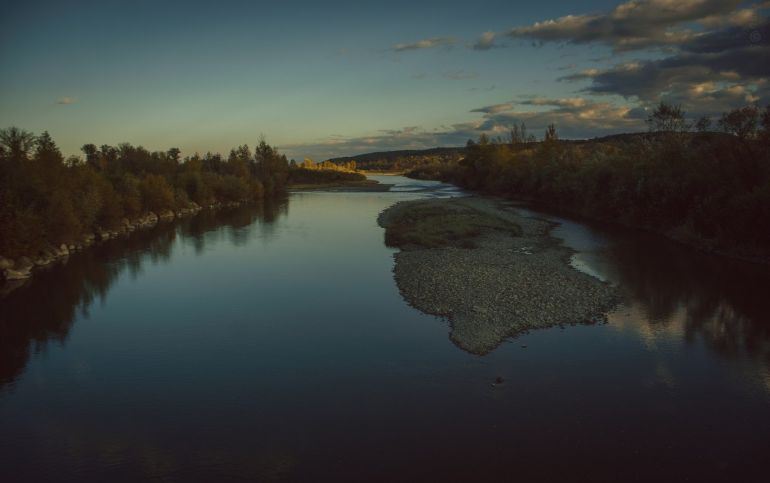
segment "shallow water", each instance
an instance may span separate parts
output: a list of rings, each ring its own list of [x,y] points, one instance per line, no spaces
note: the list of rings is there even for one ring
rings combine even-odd
[[[762,481],[767,477],[765,455],[770,443],[770,269],[704,256],[647,234],[576,222],[532,212],[563,223],[552,232],[576,250],[573,265],[619,286],[628,298],[602,325],[568,326],[524,334],[483,357],[465,353],[450,343],[447,323],[405,305],[392,278],[393,251],[384,245],[376,214],[397,200],[461,194],[449,185],[387,177],[398,186],[386,193],[294,193],[285,204],[199,215],[176,226],[161,226],[72,256],[68,264],[47,271],[0,301],[0,481],[352,481],[617,480]],[[492,388],[497,375],[506,381]]]

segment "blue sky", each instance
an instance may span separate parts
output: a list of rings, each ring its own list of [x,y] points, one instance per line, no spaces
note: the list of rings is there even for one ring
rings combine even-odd
[[[458,145],[480,134],[503,135],[514,122],[525,121],[538,136],[548,122],[555,122],[564,137],[587,137],[643,128],[644,110],[663,98],[681,103],[692,113],[716,115],[726,108],[748,102],[768,102],[768,52],[767,3],[726,0],[542,1],[418,2],[253,2],[141,1],[57,2],[28,0],[6,8],[0,26],[0,127],[15,125],[37,133],[48,130],[66,154],[77,154],[82,143],[109,144],[128,142],[159,151],[176,145],[185,153],[227,150],[241,143],[253,145],[262,133],[290,157],[318,159],[378,150]]]

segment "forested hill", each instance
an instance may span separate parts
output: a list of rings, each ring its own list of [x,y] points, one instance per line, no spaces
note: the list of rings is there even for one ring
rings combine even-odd
[[[456,162],[464,156],[465,147],[437,147],[423,150],[404,150],[368,153],[354,156],[333,158],[327,160],[335,164],[345,164],[355,160],[357,170],[372,170],[393,171],[408,170],[426,164],[447,163]]]

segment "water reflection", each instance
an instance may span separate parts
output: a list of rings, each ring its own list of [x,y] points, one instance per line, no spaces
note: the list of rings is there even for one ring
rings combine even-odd
[[[733,362],[753,366],[766,388],[770,367],[770,300],[767,296],[770,279],[769,267],[701,253],[649,233],[582,221],[578,223],[550,214],[539,214],[561,224],[552,232],[578,251],[573,260],[576,267],[620,287],[626,296],[626,303],[609,317],[610,325],[626,331],[634,331],[647,345],[666,340],[692,344],[698,339],[717,355]],[[521,210],[537,217],[537,212]]]
[[[64,343],[74,321],[80,313],[86,319],[93,302],[104,300],[112,285],[125,271],[134,279],[141,275],[144,264],[166,264],[179,245],[176,240],[193,245],[196,255],[204,254],[207,243],[226,237],[233,245],[246,244],[254,230],[263,238],[271,238],[274,234],[274,222],[288,214],[288,201],[282,198],[257,206],[215,211],[204,210],[192,218],[172,224],[161,224],[149,230],[134,232],[129,238],[113,240],[71,256],[66,264],[55,266],[38,274],[26,285],[9,293],[0,300],[0,394],[22,374],[31,354],[43,352],[48,344],[54,342]]]
[[[642,235],[566,222],[558,232],[580,246],[581,261],[628,290],[630,304],[611,316],[609,324],[533,331],[483,357],[472,356],[450,344],[445,323],[405,306],[392,279],[392,251],[384,247],[376,215],[395,201],[433,195],[429,192],[410,193],[293,193],[290,217],[285,206],[205,214],[178,225],[99,247],[40,277],[0,304],[3,391],[0,395],[0,467],[15,481],[213,481],[234,480],[347,481],[382,480],[496,481],[513,474],[526,481],[568,481],[578,473],[597,481],[618,481],[632,473],[637,480],[750,481],[760,471],[770,432],[770,396],[754,382],[766,365],[767,335],[761,323],[766,304],[752,290],[768,286],[761,272],[720,259],[709,260]],[[498,375],[506,383],[489,387]]]
[[[767,385],[766,375],[770,369],[770,300],[767,296],[770,278],[767,267],[750,265],[742,262],[696,253],[675,244],[664,242],[648,235],[639,235],[635,237],[620,237],[605,250],[609,268],[608,279],[617,283],[629,294],[629,305],[637,315],[629,318],[617,313],[609,320],[617,326],[632,327],[648,340],[671,339],[692,343],[699,340],[718,356],[737,362],[749,362],[760,371],[760,376]]]

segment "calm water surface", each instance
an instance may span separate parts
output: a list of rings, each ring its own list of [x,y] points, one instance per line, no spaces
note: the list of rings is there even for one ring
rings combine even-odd
[[[577,250],[573,265],[621,287],[628,301],[609,316],[607,324],[562,327],[523,334],[484,357],[467,354],[450,343],[447,323],[405,305],[392,278],[393,250],[386,248],[375,216],[397,200],[459,194],[453,187],[388,177],[398,185],[390,193],[298,193],[275,205],[202,214],[178,225],[160,227],[77,254],[64,266],[52,268],[0,301],[0,481],[581,481],[767,481],[770,464],[770,270],[702,255],[648,235],[540,215],[563,223],[553,233]],[[491,387],[497,375],[506,383]]]

